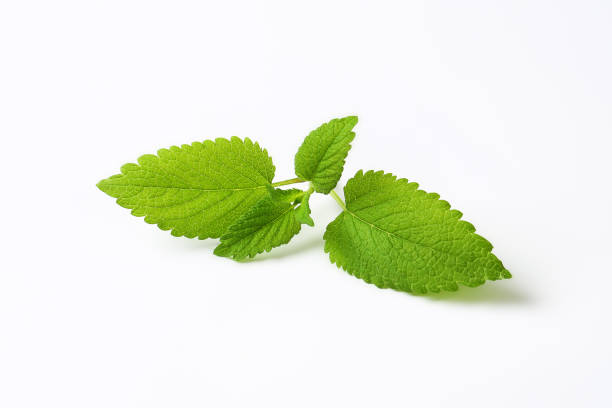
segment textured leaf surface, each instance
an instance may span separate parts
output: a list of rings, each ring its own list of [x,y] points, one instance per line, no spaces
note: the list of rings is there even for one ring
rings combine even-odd
[[[389,288],[421,294],[443,290],[455,291],[459,284],[472,287],[483,284],[487,279],[494,280],[512,277],[498,258],[491,253],[492,246],[487,240],[476,234],[472,224],[461,220],[462,212],[451,210],[448,202],[439,199],[439,195],[418,190],[418,185],[382,172],[364,172],[359,171],[345,186],[346,210],[328,225],[325,235],[325,251],[329,253],[331,261],[353,275],[382,288]]]
[[[289,190],[276,189],[267,196],[263,198],[242,216],[229,229],[221,238],[221,244],[214,250],[215,255],[230,257],[238,260],[254,256],[265,251],[269,251],[273,248],[288,243],[294,235],[298,234],[301,228],[301,223],[296,217],[297,198],[305,195],[303,191],[293,189]]]
[[[159,150],[156,155],[145,155],[140,157],[137,164],[132,163],[122,166],[121,173],[99,182],[98,187],[107,194],[116,198],[119,205],[132,210],[134,216],[144,216],[147,223],[156,224],[163,230],[171,230],[173,236],[197,237],[201,239],[219,237],[247,210],[268,193],[267,189],[274,176],[275,168],[266,150],[248,139],[242,140],[234,136],[231,140],[219,139]]]
[[[295,157],[295,173],[302,179],[311,181],[314,189],[318,192],[326,194],[334,188],[341,177],[348,152],[351,147],[350,143],[354,139],[355,133],[351,131],[359,119],[355,116],[350,116],[339,119],[334,119],[311,132],[304,140]]]

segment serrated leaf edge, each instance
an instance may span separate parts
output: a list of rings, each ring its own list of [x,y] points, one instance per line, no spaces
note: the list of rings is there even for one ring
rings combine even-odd
[[[101,180],[95,185],[103,192],[107,194],[102,185],[112,186],[112,184],[106,183],[109,180],[126,175],[133,166],[142,166],[141,162],[152,156],[158,158],[174,149],[179,149],[202,146],[205,148],[210,145],[228,142],[240,142],[249,147],[252,146],[260,151],[270,160],[272,169],[272,175],[265,174],[270,181],[274,178],[276,168],[266,148],[262,148],[258,142],[254,142],[248,137],[242,138],[233,135],[229,139],[225,138],[206,139],[201,142],[197,141],[190,144],[173,145],[167,148],[162,148],[157,150],[156,154],[144,154],[138,157],[137,163],[126,163],[120,167],[120,173],[116,174]],[[191,234],[178,232],[170,226],[166,227],[159,225],[158,221],[145,214],[137,214],[137,209],[124,203],[120,202],[122,198],[118,198],[114,201],[121,207],[130,210],[131,215],[140,218],[142,216],[146,224],[155,225],[162,231],[170,231],[171,235],[176,237],[197,238],[200,240],[219,237],[209,236],[202,237],[196,234]],[[179,190],[208,192],[217,191],[241,191],[262,189],[271,186],[271,182],[268,182],[268,184],[254,187],[233,189],[205,189],[193,188],[173,187],[171,188]],[[154,186],[149,185],[141,187],[164,188],[166,186]]]
[[[396,236],[399,239],[405,239],[394,234],[384,230],[362,219],[348,209],[348,204],[347,209],[342,211],[336,218],[329,223],[323,236],[325,243],[323,251],[329,255],[330,262],[351,275],[354,276],[347,266],[338,259],[333,256],[327,243],[328,233],[328,227],[337,220],[344,214],[349,215],[360,221],[385,233]],[[440,200],[438,193],[428,193],[423,190],[418,190],[418,183],[414,182],[410,182],[405,178],[399,178],[391,173],[386,173],[382,170],[375,171],[371,170],[366,172],[359,170],[347,183],[344,188],[354,179],[358,177],[363,177],[369,175],[381,175],[386,178],[402,183],[414,185],[415,191],[421,191],[430,197],[444,203],[450,209],[450,204],[445,200]],[[449,211],[451,211],[457,220],[468,225],[472,234],[488,244],[489,248],[488,251],[493,250],[493,245],[485,238],[480,235],[475,233],[475,227],[469,222],[461,219],[464,213],[454,209]],[[512,274],[505,268],[501,273],[501,277],[493,278],[485,277],[485,279],[481,284],[483,284],[488,280],[494,281],[495,280],[508,279],[512,278]],[[426,289],[423,291],[415,291],[410,293],[425,295],[430,292]],[[459,287],[456,283],[453,288],[444,288],[448,291],[457,291]],[[363,279],[359,279],[365,282],[383,289],[387,288],[366,281]],[[467,285],[461,285],[468,287]]]

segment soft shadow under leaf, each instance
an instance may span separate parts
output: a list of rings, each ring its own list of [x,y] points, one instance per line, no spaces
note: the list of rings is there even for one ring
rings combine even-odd
[[[473,288],[465,287],[460,287],[458,291],[452,292],[443,292],[435,294],[429,294],[421,297],[434,301],[440,301],[462,303],[468,304],[473,303],[517,304],[526,304],[534,302],[527,293],[518,290],[508,285],[508,282],[488,282],[481,286]]]

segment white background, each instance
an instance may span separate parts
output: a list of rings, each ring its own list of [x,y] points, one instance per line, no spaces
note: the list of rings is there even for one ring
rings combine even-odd
[[[305,1],[8,1],[0,6],[0,133],[2,137],[2,232],[0,284],[0,406],[5,407],[595,407],[612,407],[611,255],[612,7],[608,1]],[[120,165],[162,147],[230,135],[254,138],[270,151],[277,168],[276,181],[293,177],[293,156],[306,133],[326,120],[349,114],[361,116],[341,185],[359,169],[381,169],[419,182],[424,190],[439,192],[486,236],[515,278],[449,294],[421,297],[375,288],[330,265],[320,237],[339,209],[330,197],[318,196],[311,201],[316,228],[306,228],[290,245],[242,264],[212,255],[217,240],[201,241],[175,238],[131,215],[94,187],[96,182],[118,172]]]

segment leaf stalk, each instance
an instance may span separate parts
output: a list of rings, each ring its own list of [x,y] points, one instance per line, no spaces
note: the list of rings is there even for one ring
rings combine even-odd
[[[344,211],[347,211],[346,205],[345,204],[335,191],[336,190],[331,190],[329,194],[339,205]]]
[[[301,183],[307,181],[300,178],[292,178],[294,179],[290,179],[277,182],[270,184],[274,187],[282,186],[292,184]]]

